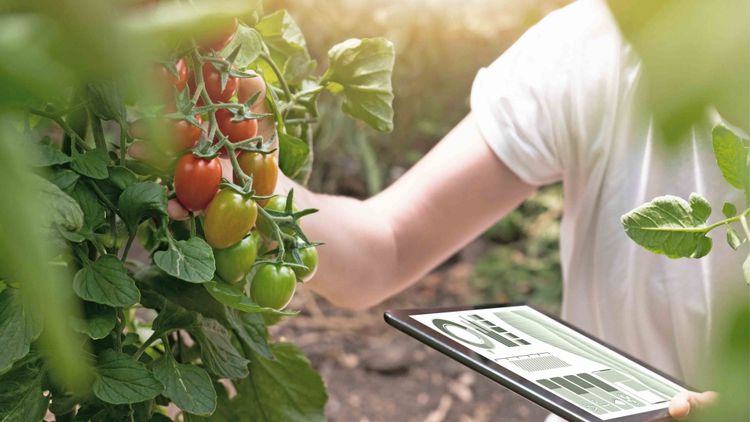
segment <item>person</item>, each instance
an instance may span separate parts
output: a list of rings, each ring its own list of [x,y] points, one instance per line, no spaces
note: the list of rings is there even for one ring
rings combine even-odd
[[[326,245],[319,247],[320,267],[309,287],[337,306],[363,310],[405,289],[515,208],[540,186],[562,181],[565,201],[559,245],[564,283],[562,317],[576,326],[690,384],[699,382],[708,357],[707,347],[724,297],[740,286],[741,258],[716,241],[714,253],[701,260],[670,260],[642,249],[629,239],[621,226],[620,216],[652,198],[669,192],[686,198],[693,190],[707,197],[711,203],[740,202],[739,191],[732,192],[723,181],[710,149],[710,128],[697,125],[679,149],[666,149],[643,103],[644,85],[639,57],[623,37],[605,0],[580,0],[547,15],[493,63],[478,73],[471,91],[471,112],[410,170],[382,192],[366,200],[314,193],[286,179],[281,179],[278,194],[293,188],[297,208],[317,207],[320,211],[300,220],[307,237]],[[670,414],[677,419],[715,399],[714,392],[678,394],[670,404]]]

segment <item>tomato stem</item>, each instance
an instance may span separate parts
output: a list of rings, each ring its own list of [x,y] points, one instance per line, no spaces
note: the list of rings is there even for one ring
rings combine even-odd
[[[58,124],[63,130],[71,139],[75,140],[78,145],[83,149],[88,151],[92,149],[78,134],[77,132],[73,130],[61,116],[41,110],[32,108],[28,110],[31,113],[51,120]]]
[[[92,131],[97,150],[107,152],[107,145],[106,140],[103,129],[101,124],[101,120],[95,116],[91,110],[88,110],[89,115],[89,119],[91,123]]]
[[[126,261],[131,248],[135,238],[135,233],[133,233],[129,235],[126,245],[121,258],[121,261],[125,262]]]
[[[158,332],[154,332],[139,348],[135,353],[133,356],[134,360],[138,361],[139,359],[148,347],[155,341],[159,338],[158,334],[160,334]]]
[[[288,102],[293,102],[293,95],[285,79],[283,74],[269,55],[265,53],[261,53],[259,57],[268,63],[271,68],[276,75],[278,80],[281,84]]]

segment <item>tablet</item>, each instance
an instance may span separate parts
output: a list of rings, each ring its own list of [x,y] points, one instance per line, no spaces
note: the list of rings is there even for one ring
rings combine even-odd
[[[386,322],[398,329],[568,420],[586,422],[627,422],[659,420],[669,420],[667,408],[672,396],[687,389],[671,378],[562,321],[526,305],[493,305],[489,306],[388,311],[384,314]]]

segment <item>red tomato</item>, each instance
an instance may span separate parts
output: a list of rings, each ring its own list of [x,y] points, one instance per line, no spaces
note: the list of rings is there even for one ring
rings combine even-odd
[[[239,142],[256,136],[258,127],[257,120],[253,119],[250,119],[238,121],[233,121],[234,115],[232,112],[226,109],[220,109],[216,111],[216,116],[218,127],[225,136],[232,142]]]
[[[177,75],[174,74],[163,65],[159,64],[156,70],[158,80],[163,83],[164,86],[174,86],[178,92],[184,89],[188,80],[188,67],[184,58],[180,58],[176,63]],[[171,88],[169,93],[171,94]]]
[[[260,196],[268,196],[273,194],[277,183],[279,170],[276,158],[273,154],[268,154],[264,155],[256,152],[242,151],[238,158],[238,162],[242,170],[248,175],[253,177],[253,188],[256,194]],[[264,206],[268,200],[260,200],[259,205]]]
[[[191,152],[181,157],[177,163],[174,176],[174,187],[177,198],[182,205],[188,210],[195,211],[204,209],[211,201],[215,196],[221,182],[222,170],[219,158],[205,159],[194,156]]]
[[[238,20],[235,17],[231,22],[224,26],[218,29],[212,34],[204,37],[199,43],[200,47],[206,50],[220,51],[231,42],[238,28]]]
[[[253,107],[257,107],[261,102],[265,101],[266,87],[263,78],[251,71],[247,71],[248,74],[254,74],[257,76],[250,78],[239,78],[237,95],[239,103],[245,103],[252,97],[258,93],[256,100],[249,106]]]

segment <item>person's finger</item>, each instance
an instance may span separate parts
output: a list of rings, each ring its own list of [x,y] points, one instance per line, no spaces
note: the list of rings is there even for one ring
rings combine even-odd
[[[168,200],[167,208],[167,212],[169,216],[172,220],[181,221],[187,220],[190,216],[189,211],[184,208],[176,199]]]
[[[689,414],[690,408],[690,403],[688,397],[691,392],[681,392],[671,399],[669,407],[669,413],[672,418],[679,420],[684,419]]]
[[[679,393],[670,401],[669,412],[671,417],[678,420],[686,418],[690,413],[690,412],[707,406],[715,402],[718,396],[715,392],[707,392],[699,393],[686,391]]]

